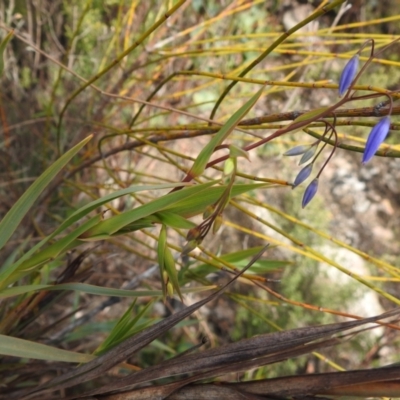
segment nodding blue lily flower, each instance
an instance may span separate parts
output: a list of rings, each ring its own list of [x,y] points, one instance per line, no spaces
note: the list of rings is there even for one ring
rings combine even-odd
[[[359,58],[358,54],[351,58],[344,68],[340,77],[339,86],[339,95],[342,96],[347,90],[350,86],[353,81],[357,71],[359,63]]]
[[[310,163],[301,170],[296,177],[294,182],[293,185],[293,189],[299,185],[307,179],[310,175],[312,171],[313,165],[314,164]]]
[[[308,145],[300,145],[290,149],[283,154],[285,156],[296,156],[301,155],[307,152],[310,148],[310,146]]]
[[[318,178],[315,178],[307,187],[304,193],[302,203],[302,208],[305,208],[315,195],[318,189]]]
[[[299,165],[303,164],[310,160],[315,154],[318,146],[316,145],[314,145],[308,150],[304,153],[299,162]]]
[[[363,164],[367,163],[375,154],[382,143],[385,139],[389,131],[390,127],[390,120],[389,116],[385,116],[374,126],[369,135],[366,144],[362,160]]]

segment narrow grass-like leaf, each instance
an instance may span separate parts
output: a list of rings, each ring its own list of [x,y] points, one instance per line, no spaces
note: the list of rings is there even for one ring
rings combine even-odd
[[[106,239],[115,234],[119,234],[136,229],[140,229],[140,227],[129,227],[129,225],[146,217],[152,214],[157,214],[161,211],[171,213],[186,218],[188,218],[203,212],[206,207],[216,202],[221,196],[226,189],[226,185],[215,187],[210,187],[216,183],[214,181],[203,184],[185,188],[177,192],[173,192],[134,209],[100,222],[99,224],[86,232],[79,238],[82,240],[101,240]],[[231,191],[231,197],[259,188],[269,186],[261,182],[261,184],[242,184],[234,185]]]
[[[22,220],[33,204],[51,181],[71,159],[75,155],[82,149],[82,147],[93,137],[90,135],[71,149],[57,160],[32,184],[8,212],[0,223],[0,249],[3,247],[15,231]]]
[[[211,156],[215,150],[215,148],[221,144],[235,128],[238,124],[251,109],[255,104],[261,95],[264,89],[264,85],[260,90],[247,101],[239,110],[234,113],[215,135],[211,140],[202,150],[196,159],[188,175],[193,178],[200,176],[204,171],[206,166],[209,161]]]
[[[166,207],[164,211],[175,213],[187,218],[203,213],[207,206],[214,204],[222,195],[226,189],[226,185],[209,188],[201,193],[199,196],[194,195],[183,199]],[[236,184],[232,187],[230,196],[231,198],[250,191],[268,187],[268,184],[263,183],[259,184]]]
[[[178,294],[181,300],[183,301],[183,299],[178,280],[178,276],[177,274],[175,261],[170,250],[167,245],[166,247],[165,245],[164,260],[164,267],[166,272],[167,272],[169,280],[172,284],[173,288]]]
[[[249,269],[248,273],[261,274],[270,273],[277,270],[287,266],[293,264],[293,262],[280,260],[259,260],[250,268]],[[236,268],[237,266],[240,270],[240,268],[245,265],[245,260],[235,263]]]
[[[46,285],[38,284],[18,286],[5,289],[0,292],[0,298],[5,298],[38,291],[56,291],[67,290],[76,291],[96,295],[122,297],[157,297],[162,296],[162,291],[158,290],[140,290],[136,291],[132,290],[116,289],[82,283],[64,283],[66,284],[52,285]],[[200,286],[189,288],[183,288],[182,293],[195,293],[213,289],[216,287],[212,285],[210,286]]]
[[[21,269],[26,269],[28,265],[30,266],[34,265],[35,261],[39,256],[42,260],[46,260],[45,253],[36,254],[38,250],[57,235],[95,209],[121,196],[147,190],[153,190],[166,189],[178,186],[187,185],[183,183],[178,183],[176,184],[168,184],[130,187],[110,194],[100,199],[98,199],[82,207],[71,215],[50,235],[46,237],[34,246],[17,261],[11,265],[10,264],[4,265],[0,268],[0,282],[3,282],[12,272],[16,270],[22,265]],[[53,250],[44,250],[48,253],[53,252],[54,248],[53,246]],[[86,230],[90,227],[86,227]],[[55,246],[61,246],[59,244]]]
[[[93,354],[100,354],[103,350],[112,345],[115,340],[122,335],[129,323],[132,318],[132,312],[135,305],[137,301],[136,297],[133,302],[125,312],[122,317],[118,320],[114,327],[111,331],[109,335],[104,341],[96,350]]]
[[[78,363],[85,363],[93,360],[95,356],[88,354],[84,354],[60,349],[34,342],[4,335],[0,335],[0,354],[8,356],[26,358],[54,361]]]
[[[75,239],[90,228],[101,222],[101,215],[95,216],[80,227],[44,250],[38,253],[36,251],[50,240],[74,223],[98,207],[103,205],[121,196],[147,190],[152,190],[167,189],[178,186],[182,186],[180,182],[175,184],[169,184],[142,186],[135,186],[118,191],[89,203],[72,214],[59,228],[33,248],[19,260],[14,264],[2,269],[0,276],[0,289],[17,279],[15,276],[5,280],[16,270],[26,270],[39,265],[51,258],[55,258],[65,251],[70,248],[71,244],[74,243],[74,247],[80,244]],[[151,226],[153,222],[159,221],[157,217],[147,221],[143,218],[141,222],[135,225],[127,226],[125,231],[129,232]],[[177,226],[181,227],[188,226],[192,227],[192,223],[170,213],[164,217],[172,224],[173,218]],[[107,239],[110,235],[104,235],[104,237],[97,237],[97,241],[102,238]],[[18,277],[22,276],[18,273]]]
[[[31,270],[38,267],[51,259],[54,259],[64,253],[71,248],[78,246],[81,242],[76,240],[77,237],[91,227],[97,224],[101,219],[101,215],[97,215],[89,220],[81,226],[58,241],[41,251],[29,257],[22,262],[11,265],[5,270],[0,272],[0,290],[6,287],[16,281],[27,273],[31,272]]]
[[[96,226],[83,234],[82,239],[96,238],[98,235],[102,238],[108,235],[110,236],[119,231],[124,227],[134,222],[165,209],[181,200],[194,195],[198,195],[215,184],[215,180],[204,184],[188,187],[176,192],[172,192],[134,209],[112,217],[104,221],[102,221]]]
[[[129,337],[133,334],[139,330],[134,329],[138,321],[142,318],[153,303],[152,301],[148,302],[140,311],[134,318],[132,315],[132,311],[137,299],[135,299],[133,303],[119,320],[111,331],[109,335],[105,340],[96,350],[94,354],[98,355],[103,353]],[[151,322],[149,321],[145,324],[141,324],[142,330]]]
[[[259,252],[262,247],[259,246],[248,249],[224,255],[219,256],[218,258],[233,265],[239,269],[244,267],[247,263],[249,258],[253,256]],[[289,261],[275,260],[269,260],[259,259],[248,269],[248,273],[263,274],[271,272],[283,267],[293,264]],[[204,263],[197,266],[188,270],[189,274],[193,273],[201,276],[205,276],[216,271],[215,266],[208,264]]]
[[[173,228],[184,229],[190,229],[195,227],[197,225],[190,221],[189,221],[183,217],[178,214],[167,211],[164,211],[160,212],[155,214],[155,215],[160,221],[162,223],[169,227]]]
[[[66,219],[54,233],[53,236],[58,234],[97,208],[102,206],[114,200],[123,196],[140,192],[144,191],[157,190],[167,189],[189,185],[192,186],[192,184],[187,184],[181,182],[177,183],[166,184],[150,185],[139,185],[133,186],[120,190],[116,191],[105,196],[99,199],[93,201],[78,209]]]
[[[256,246],[258,247],[247,248],[249,249],[242,250],[224,255],[221,256],[222,259],[228,262],[233,263],[239,262],[253,256],[258,253],[260,252],[263,247],[264,246]],[[274,248],[270,245],[270,249]]]
[[[167,293],[166,290],[166,283],[164,275],[165,255],[165,249],[167,245],[167,239],[165,225],[163,225],[160,232],[157,245],[157,251],[158,261],[160,272],[160,277],[162,285],[163,297],[164,302],[165,302]]]

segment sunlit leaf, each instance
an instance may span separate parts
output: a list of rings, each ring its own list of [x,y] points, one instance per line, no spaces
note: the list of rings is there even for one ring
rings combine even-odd
[[[186,229],[190,229],[196,226],[193,222],[189,221],[183,217],[178,214],[167,211],[162,211],[160,212],[155,214],[155,217],[160,220],[160,222],[171,228]]]
[[[100,222],[98,225],[84,233],[81,237],[83,239],[95,238],[99,236],[102,238],[106,235],[110,236],[119,231],[124,227],[132,223],[150,215],[166,209],[169,206],[176,204],[181,200],[191,196],[198,195],[215,184],[215,182],[213,181],[203,184],[184,188],[178,191],[170,193],[147,203],[134,209],[120,214]]]
[[[84,363],[92,360],[96,357],[90,354],[85,354],[64,350],[31,341],[4,335],[0,335],[0,354],[14,357],[27,358],[51,361],[79,363]]]
[[[221,186],[215,186],[203,191],[199,196],[194,195],[179,201],[166,207],[164,210],[175,213],[187,218],[204,212],[207,206],[214,204],[222,195],[226,189],[226,185]],[[260,184],[238,184],[232,186],[231,193],[231,198],[250,191],[267,187],[268,185],[262,183]]]
[[[24,193],[14,205],[7,213],[0,223],[0,249],[4,246],[17,228],[19,224],[22,220],[33,204],[52,180],[71,159],[75,155],[81,150],[92,137],[91,135],[76,145],[52,164]]]
[[[153,297],[162,296],[162,291],[158,290],[129,290],[109,288],[82,283],[64,283],[66,284],[52,285],[40,285],[42,284],[19,286],[5,289],[0,292],[0,298],[4,298],[11,297],[27,293],[31,293],[37,291],[55,291],[66,290],[77,291],[95,295],[123,297]],[[182,293],[194,293],[212,289],[216,286],[199,286],[195,287],[182,289]]]
[[[65,220],[55,232],[55,235],[61,232],[97,208],[103,206],[108,203],[120,197],[144,191],[160,190],[164,189],[168,189],[176,187],[186,186],[192,186],[192,184],[187,184],[179,182],[179,183],[164,184],[150,185],[136,185],[120,190],[111,193],[99,199],[93,201],[78,209]]]
[[[221,260],[229,263],[239,269],[243,268],[248,262],[249,258],[258,253],[262,247],[255,247],[219,256]],[[292,261],[263,259],[259,259],[249,268],[248,273],[259,274],[263,274],[270,273],[286,266],[293,264]],[[199,276],[205,276],[216,271],[216,269],[214,265],[204,263],[191,268],[187,272],[193,273]]]

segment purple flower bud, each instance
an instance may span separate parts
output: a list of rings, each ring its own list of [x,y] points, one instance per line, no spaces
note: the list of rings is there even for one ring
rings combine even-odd
[[[301,145],[290,149],[283,154],[285,156],[296,156],[301,155],[305,153],[309,150],[310,146],[308,145]]]
[[[307,179],[310,175],[312,171],[313,165],[312,163],[304,167],[297,175],[293,184],[293,189],[299,185]]]
[[[299,162],[299,165],[303,164],[310,160],[315,154],[317,149],[317,145],[313,146],[308,150],[304,153]]]
[[[318,189],[318,178],[315,178],[307,187],[304,193],[302,203],[302,208],[305,208],[315,195]]]
[[[339,86],[339,95],[342,96],[347,90],[350,86],[353,81],[357,71],[359,62],[359,56],[355,54],[349,61],[344,68],[340,77]]]
[[[389,131],[390,127],[390,117],[386,116],[380,120],[373,128],[368,137],[365,148],[362,160],[363,164],[367,163],[375,154],[382,143],[385,139]]]

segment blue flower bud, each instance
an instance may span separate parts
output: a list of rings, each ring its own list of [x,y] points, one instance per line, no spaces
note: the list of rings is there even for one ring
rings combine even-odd
[[[344,68],[342,73],[340,77],[339,86],[339,95],[342,96],[347,90],[350,86],[353,81],[357,71],[359,62],[359,56],[355,54],[349,61]]]
[[[308,145],[300,145],[290,149],[283,154],[285,156],[296,156],[301,155],[307,152],[310,148],[310,146]]]
[[[390,127],[390,117],[386,116],[380,120],[373,128],[368,137],[365,148],[362,160],[363,164],[367,163],[375,154],[382,143],[385,139],[389,131]]]
[[[315,195],[318,189],[318,178],[315,178],[307,187],[304,193],[302,203],[302,208],[305,208]]]
[[[303,164],[310,160],[315,154],[317,149],[317,145],[313,146],[308,150],[304,153],[299,162],[299,165]]]
[[[307,179],[310,175],[312,171],[313,165],[314,164],[310,163],[301,170],[296,177],[294,182],[293,184],[293,188],[297,187],[299,185]]]

